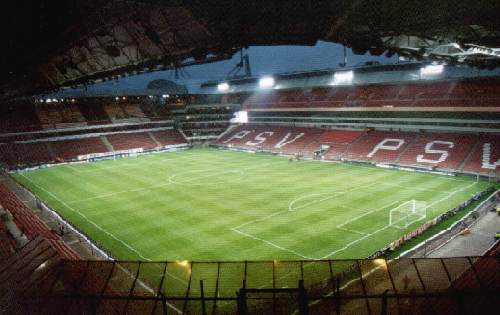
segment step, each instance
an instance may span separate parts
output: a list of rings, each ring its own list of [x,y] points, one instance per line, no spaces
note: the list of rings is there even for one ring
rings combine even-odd
[[[152,132],[148,132],[149,135],[151,139],[155,142],[158,147],[162,147],[163,146],[156,138]]]
[[[112,145],[106,137],[107,136],[102,136],[100,137],[103,143],[107,148],[109,152],[111,152],[115,151]]]

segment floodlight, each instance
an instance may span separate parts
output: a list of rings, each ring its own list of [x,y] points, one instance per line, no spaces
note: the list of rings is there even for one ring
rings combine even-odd
[[[229,84],[226,82],[221,82],[223,83],[219,83],[217,86],[218,91],[223,92],[227,91],[229,88]]]
[[[234,113],[234,117],[229,121],[232,123],[248,123],[248,115],[247,111],[238,111]]]
[[[162,98],[169,98],[169,94],[164,94],[163,93]]]
[[[119,101],[120,98],[117,96],[115,98],[116,101]]]
[[[264,77],[259,80],[259,87],[262,88],[271,88],[275,85],[275,81],[273,77]]]
[[[426,75],[436,75],[442,73],[444,69],[444,65],[428,65],[426,66],[421,68],[420,70],[420,74],[425,76]]]
[[[335,71],[333,80],[332,85],[347,84],[353,83],[352,82],[354,76],[353,71],[342,71],[340,72],[336,72]]]

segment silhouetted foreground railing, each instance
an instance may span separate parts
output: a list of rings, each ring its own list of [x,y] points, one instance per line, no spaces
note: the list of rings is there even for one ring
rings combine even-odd
[[[7,314],[246,314],[411,314],[443,314],[456,313],[475,314],[491,309],[499,309],[498,293],[500,288],[500,264],[497,250],[484,257],[405,259],[387,261],[382,259],[366,260],[282,261],[204,262],[175,261],[171,262],[101,261],[63,260],[43,239],[36,239],[0,265],[0,312]]]

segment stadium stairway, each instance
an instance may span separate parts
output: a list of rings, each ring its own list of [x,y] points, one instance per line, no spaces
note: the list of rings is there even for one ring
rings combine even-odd
[[[162,145],[156,138],[154,134],[152,132],[148,132],[148,134],[152,140],[156,143],[158,147],[161,147]]]
[[[108,150],[110,152],[116,151],[115,150],[113,146],[110,141],[109,142],[105,135],[100,137],[101,140],[104,144]]]
[[[474,152],[476,152],[478,149],[480,145],[480,142],[478,138],[475,143],[474,145],[468,153],[464,160],[462,161],[458,168],[459,171],[463,171],[466,164],[472,159]]]

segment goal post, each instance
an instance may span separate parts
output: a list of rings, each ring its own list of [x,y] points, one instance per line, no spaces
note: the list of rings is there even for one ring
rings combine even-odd
[[[427,209],[426,202],[414,200],[410,200],[403,203],[397,207],[390,210],[389,225],[401,229],[406,228],[412,224],[416,222],[426,218]]]

